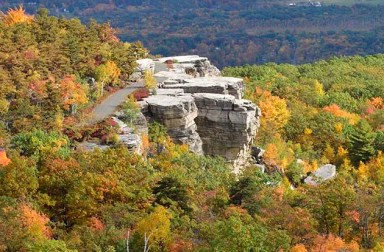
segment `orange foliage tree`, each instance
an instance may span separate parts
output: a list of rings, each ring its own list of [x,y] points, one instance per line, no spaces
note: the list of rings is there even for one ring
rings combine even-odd
[[[347,251],[353,252],[355,251],[359,251],[359,247],[357,243],[353,241],[351,243],[347,243],[340,238],[331,234],[327,236],[317,236],[314,240],[314,244],[312,248],[309,250],[312,252],[328,252]]]
[[[51,231],[50,229],[47,225],[49,222],[49,218],[37,212],[30,206],[26,204],[22,204],[20,207],[21,213],[21,222],[26,228],[28,233],[33,236],[36,240],[43,240],[51,237]]]
[[[1,149],[0,150],[0,165],[6,166],[7,165],[10,163],[10,159],[7,157],[6,152],[5,150]]]
[[[260,108],[262,113],[261,121],[260,132],[257,136],[261,136],[265,139],[278,136],[282,128],[286,125],[288,121],[290,116],[290,112],[287,107],[287,104],[285,100],[277,96],[272,95],[270,92],[263,90],[257,87],[256,90],[252,96],[253,101],[255,101]]]
[[[60,84],[61,91],[61,95],[63,99],[64,105],[64,109],[67,110],[71,109],[72,114],[76,113],[75,112],[75,106],[77,105],[84,104],[88,103],[87,92],[81,84],[77,82],[76,81],[74,76],[65,76],[62,80]]]
[[[323,110],[332,114],[338,117],[348,119],[349,123],[352,125],[356,124],[360,118],[357,114],[350,113],[346,111],[341,109],[337,104],[333,104],[323,108]]]
[[[1,15],[1,21],[7,26],[11,26],[18,23],[31,23],[33,20],[33,16],[28,15],[26,14],[24,9],[23,6],[19,6],[18,8],[11,9],[10,8],[6,14]]]

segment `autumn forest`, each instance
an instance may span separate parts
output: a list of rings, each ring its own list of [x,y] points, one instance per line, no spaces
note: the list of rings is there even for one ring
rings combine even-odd
[[[147,135],[142,135],[142,155],[133,153],[115,139],[118,128],[110,119],[94,124],[89,123],[90,111],[108,95],[129,84],[129,78],[137,66],[136,60],[154,56],[139,42],[124,42],[110,23],[100,23],[92,19],[84,23],[78,18],[52,16],[47,9],[39,9],[32,16],[20,6],[0,14],[0,251],[106,251],[110,252],[137,251],[288,251],[292,252],[355,251],[384,251],[384,55],[336,57],[300,65],[271,63],[223,68],[223,75],[243,78],[246,85],[245,97],[259,106],[263,114],[254,145],[264,149],[265,173],[255,165],[245,166],[240,174],[234,174],[227,162],[221,158],[194,154],[184,145],[175,144],[167,134],[166,127],[151,121]],[[305,176],[328,163],[336,165],[337,174],[334,178],[315,185],[304,184]],[[94,138],[100,139],[111,148],[85,151],[78,147],[80,143]],[[122,108],[130,115],[136,111],[135,98],[131,96]]]

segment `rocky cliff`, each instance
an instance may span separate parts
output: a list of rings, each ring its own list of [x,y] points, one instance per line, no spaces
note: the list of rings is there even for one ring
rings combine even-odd
[[[161,71],[154,74],[160,82],[157,94],[144,99],[141,105],[146,116],[158,121],[166,126],[169,134],[176,143],[187,144],[192,152],[222,157],[234,164],[235,172],[238,172],[238,168],[247,160],[252,142],[256,135],[261,113],[258,107],[250,101],[242,99],[244,88],[243,79],[217,76],[209,76],[195,77],[187,73],[187,68],[183,71]]]
[[[241,78],[225,77],[211,77],[189,78],[183,78],[183,75],[174,74],[173,76],[169,76],[167,80],[163,81],[161,88],[168,89],[173,89],[177,88],[179,89],[183,89],[185,93],[192,93],[190,94],[199,93],[229,94],[234,96],[235,98],[240,99],[242,98],[244,89],[244,83]]]
[[[199,93],[193,95],[197,107],[199,112],[195,121],[197,125],[197,130],[203,142],[203,150],[205,154],[224,157],[226,160],[233,161],[236,168],[245,163],[250,151],[251,144],[256,135],[257,130],[259,123],[260,110],[256,105],[247,100],[237,99],[231,95],[227,95],[203,93]]]
[[[196,130],[197,126],[194,120],[198,116],[198,111],[194,99],[191,95],[185,95],[183,94],[179,96],[163,95],[157,95],[151,96],[144,100],[147,104],[146,114],[167,127],[168,133],[176,143],[185,144],[189,146],[190,150],[198,154],[203,154],[202,146],[202,142],[200,137]]]

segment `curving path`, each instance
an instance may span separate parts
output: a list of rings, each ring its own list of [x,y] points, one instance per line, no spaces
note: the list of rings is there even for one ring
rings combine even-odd
[[[97,105],[93,108],[91,117],[88,119],[87,124],[93,124],[99,122],[113,114],[116,110],[119,105],[126,101],[128,95],[140,88],[144,87],[143,81],[139,81],[141,82],[134,83],[124,88],[117,91],[109,96],[99,104]]]

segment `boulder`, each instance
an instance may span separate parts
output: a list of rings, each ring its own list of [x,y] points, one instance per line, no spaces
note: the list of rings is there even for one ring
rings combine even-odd
[[[136,61],[137,63],[136,71],[139,72],[143,73],[147,71],[149,71],[153,73],[155,68],[155,64],[153,60],[151,59],[146,58],[144,59],[140,59]]]
[[[139,112],[136,117],[134,121],[133,122],[133,126],[138,134],[148,134],[148,124],[146,118],[142,112]]]
[[[331,164],[327,164],[322,166],[315,171],[306,178],[305,177],[304,183],[312,185],[316,185],[327,180],[334,178],[336,175],[336,166]]]
[[[167,82],[171,81],[170,83],[178,84],[183,82],[184,80],[193,78],[194,77],[185,73],[179,73],[171,71],[161,71],[156,73],[155,72],[154,76],[158,82]]]
[[[118,139],[122,144],[126,145],[129,150],[136,153],[141,154],[141,148],[142,144],[141,137],[139,134],[135,133],[133,128],[128,126],[124,122],[119,119],[115,117],[112,117],[112,120],[118,125],[119,129]]]
[[[252,146],[251,149],[251,156],[255,159],[257,163],[262,163],[263,158],[265,151],[265,150],[261,148],[256,146]]]
[[[138,154],[141,153],[141,148],[140,148],[142,144],[141,137],[137,134],[123,134],[118,136],[119,141],[125,145],[130,151],[138,153]]]
[[[153,60],[151,59],[140,59],[136,61],[137,65],[137,66],[134,72],[130,75],[129,80],[135,82],[143,78],[144,73],[147,71],[149,71],[153,73],[155,68],[155,64]]]

